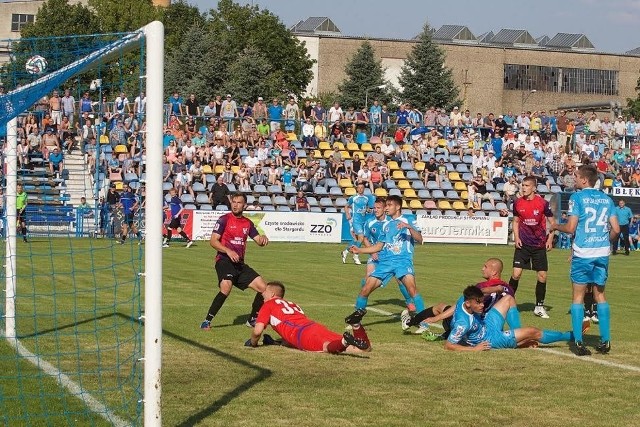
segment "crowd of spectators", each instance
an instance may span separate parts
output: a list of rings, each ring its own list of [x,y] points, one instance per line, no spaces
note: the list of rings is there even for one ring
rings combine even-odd
[[[541,111],[499,114],[462,111],[456,105],[450,111],[432,106],[423,112],[405,103],[392,111],[375,101],[364,109],[342,108],[337,102],[326,109],[320,102],[304,101],[300,107],[295,97],[267,102],[261,96],[254,102],[236,101],[230,94],[202,102],[192,93],[184,99],[177,91],[167,99],[163,166],[164,180],[190,201],[214,206],[227,203],[221,187],[251,192],[255,185],[289,186],[308,194],[332,178],[344,188],[363,182],[373,193],[401,175],[394,175],[395,170],[411,171],[412,181],[420,181],[427,188],[460,188],[462,182],[468,206],[480,210],[487,201],[494,209],[498,201],[508,204],[518,195],[520,178],[529,174],[537,177],[541,192],[572,191],[575,187],[574,171],[580,163],[594,162],[601,174],[600,187],[640,187],[640,164],[630,151],[640,132],[634,117],[611,117],[593,112],[578,112],[570,117],[565,111]],[[19,130],[20,146],[18,152],[20,165],[27,168],[33,155],[42,156],[52,174],[61,174],[64,168],[64,153],[77,149],[84,154],[91,173],[102,172],[110,183],[144,181],[146,96],[142,92],[132,101],[122,92],[113,100],[94,101],[88,91],[77,101],[66,89],[62,98],[57,90],[36,105],[33,113],[23,118]]]

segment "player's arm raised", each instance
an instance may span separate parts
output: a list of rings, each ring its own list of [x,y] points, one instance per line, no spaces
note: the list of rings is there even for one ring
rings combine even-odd
[[[384,242],[377,242],[377,243],[371,246],[363,247],[351,246],[349,249],[351,253],[356,254],[373,254],[378,252],[381,251],[384,246]]]

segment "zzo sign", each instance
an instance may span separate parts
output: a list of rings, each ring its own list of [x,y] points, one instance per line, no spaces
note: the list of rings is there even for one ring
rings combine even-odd
[[[332,215],[325,217],[323,222],[315,221],[314,222],[316,215],[311,215],[305,223],[305,229],[307,233],[307,241],[336,242],[340,242],[341,234],[341,218],[337,218]]]

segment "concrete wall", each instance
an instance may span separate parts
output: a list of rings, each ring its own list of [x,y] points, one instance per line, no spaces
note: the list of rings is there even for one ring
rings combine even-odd
[[[465,100],[463,107],[471,109],[472,113],[495,111],[496,113],[510,111],[519,112],[523,106],[522,101],[528,94],[520,91],[503,89],[504,71],[504,64],[516,64],[615,70],[619,72],[618,96],[545,92],[539,91],[528,96],[524,108],[528,110],[554,109],[561,105],[599,102],[604,101],[618,101],[624,104],[627,97],[635,97],[635,87],[640,71],[640,57],[636,57],[592,52],[554,51],[544,49],[506,48],[487,46],[456,44],[441,44],[446,54],[445,64],[453,70],[453,77],[460,91],[460,98]],[[314,78],[319,92],[335,91],[338,85],[345,77],[344,69],[349,60],[365,39],[342,37],[320,37],[318,37],[318,55],[317,74]],[[369,39],[375,50],[377,56],[387,68],[386,76],[392,83],[396,82],[403,62],[415,42],[402,40],[381,40]]]

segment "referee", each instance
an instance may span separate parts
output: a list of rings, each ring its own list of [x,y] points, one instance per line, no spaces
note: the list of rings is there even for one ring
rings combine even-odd
[[[20,228],[23,237],[23,241],[26,243],[28,242],[26,232],[27,234],[26,221],[26,209],[28,202],[28,196],[24,189],[22,184],[17,184],[16,191],[17,198],[16,202],[17,218],[17,224]],[[627,228],[628,231],[628,225]]]
[[[629,230],[629,225],[632,218],[633,214],[630,208],[626,206],[625,201],[621,198],[618,202],[618,206],[614,208],[614,214],[617,216],[620,228],[620,234],[619,238],[614,241],[613,246],[613,250],[612,255],[617,255],[620,240],[621,238],[624,245],[625,251],[625,255],[630,255]]]

